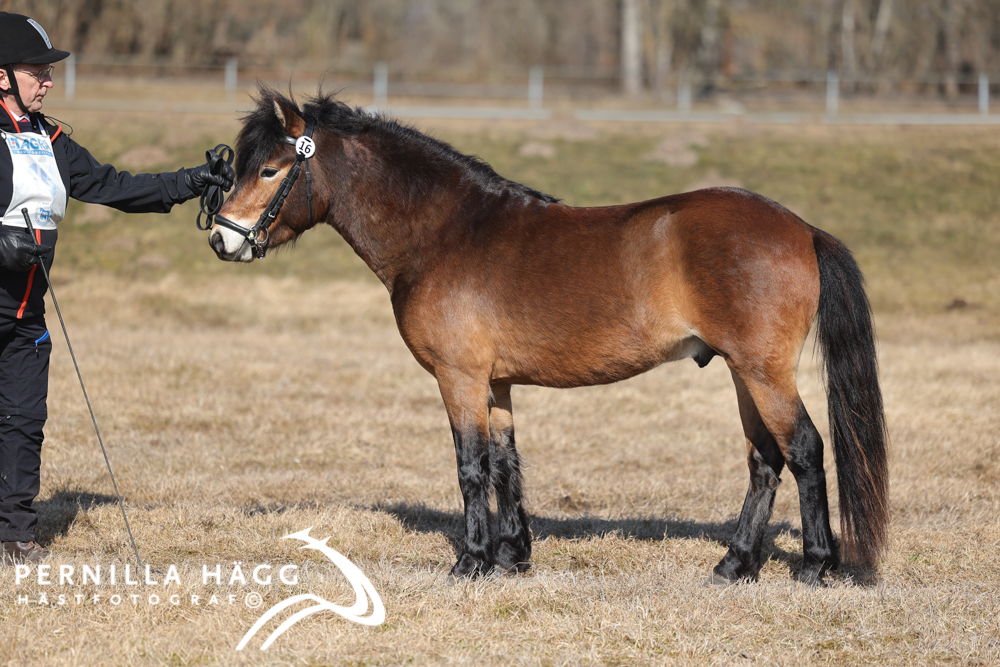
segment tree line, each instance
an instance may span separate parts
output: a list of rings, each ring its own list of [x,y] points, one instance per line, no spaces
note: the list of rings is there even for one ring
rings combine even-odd
[[[443,80],[497,81],[541,64],[549,77],[594,80],[638,90],[666,90],[686,75],[708,85],[728,79],[748,79],[792,73],[837,71],[842,79],[891,90],[899,81],[922,81],[952,95],[981,72],[1000,80],[1000,0],[52,0],[42,3],[25,0],[0,0],[0,9],[31,15],[45,26],[57,47],[94,57],[123,57],[137,63],[168,63],[180,66],[218,64],[232,56],[249,65],[274,66],[300,62],[333,71],[369,71],[376,62],[387,62],[394,76]]]

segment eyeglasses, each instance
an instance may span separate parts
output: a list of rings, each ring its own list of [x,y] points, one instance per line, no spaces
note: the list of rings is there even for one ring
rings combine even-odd
[[[51,66],[38,70],[14,70],[14,71],[28,74],[35,78],[39,83],[43,83],[46,79],[50,79],[55,68],[55,66]]]

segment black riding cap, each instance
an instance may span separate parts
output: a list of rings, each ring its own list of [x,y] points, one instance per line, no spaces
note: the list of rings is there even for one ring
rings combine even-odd
[[[44,29],[35,21],[26,16],[0,11],[0,66],[14,63],[41,64],[48,64],[60,61],[68,57],[70,52],[54,49]]]

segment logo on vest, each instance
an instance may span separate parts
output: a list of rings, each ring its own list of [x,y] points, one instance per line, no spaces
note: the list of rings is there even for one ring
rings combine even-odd
[[[50,144],[36,135],[32,136],[17,135],[19,136],[7,135],[7,143],[12,154],[27,155],[37,155],[54,157]]]

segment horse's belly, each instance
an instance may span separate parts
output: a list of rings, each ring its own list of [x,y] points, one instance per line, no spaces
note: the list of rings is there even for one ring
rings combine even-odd
[[[588,340],[584,337],[566,341],[540,340],[526,341],[498,357],[493,370],[493,379],[518,384],[528,384],[563,388],[612,383],[629,378],[649,370],[665,362],[703,354],[708,348],[696,337],[673,336],[666,340],[652,340],[635,336],[622,336],[598,341]]]

